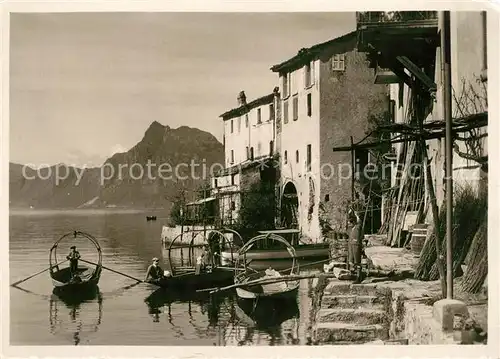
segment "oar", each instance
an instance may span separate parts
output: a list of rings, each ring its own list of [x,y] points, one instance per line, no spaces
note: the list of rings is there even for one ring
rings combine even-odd
[[[304,268],[305,267],[314,265],[322,263],[331,261],[331,259],[326,259],[322,260],[305,264],[304,265],[300,265],[300,268]],[[292,269],[294,267],[291,267],[281,270],[278,271],[279,273],[286,272]]]
[[[335,276],[332,273],[331,275],[323,273],[315,273],[317,274],[297,275],[291,275],[274,278],[259,279],[243,283],[239,283],[224,287],[220,288],[213,288],[202,290],[200,291],[210,291],[210,295],[211,294],[218,292],[224,291],[235,288],[244,287],[250,287],[258,285],[278,283],[279,282],[293,281],[302,279],[317,278],[321,276],[327,277],[327,278]]]
[[[126,277],[142,283],[155,284],[153,283],[146,282],[142,280],[131,276],[126,274],[112,269],[105,266],[101,265],[102,268],[115,273]],[[81,261],[90,264],[94,265],[98,265],[98,264],[93,262],[82,259],[79,260]]]
[[[63,261],[58,263],[53,266],[47,268],[32,275],[24,279],[18,281],[10,285],[13,286],[17,286],[17,285],[30,279],[45,272],[50,269],[59,265],[69,260],[67,260],[67,259]]]

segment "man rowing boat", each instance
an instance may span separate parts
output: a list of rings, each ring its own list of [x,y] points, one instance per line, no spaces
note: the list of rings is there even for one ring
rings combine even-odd
[[[163,278],[164,278],[164,273],[163,269],[159,266],[159,259],[155,257],[152,260],[153,263],[148,267],[144,281],[147,282],[157,282]]]

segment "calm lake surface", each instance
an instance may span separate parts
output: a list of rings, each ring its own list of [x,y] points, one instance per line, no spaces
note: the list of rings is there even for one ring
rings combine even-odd
[[[305,345],[310,318],[312,280],[302,280],[297,300],[284,303],[279,313],[264,307],[252,317],[248,316],[248,308],[237,301],[234,291],[211,299],[208,295],[187,298],[171,292],[165,293],[148,284],[136,284],[130,279],[103,269],[98,292],[74,302],[64,301],[52,292],[53,288],[48,271],[19,285],[25,290],[10,288],[10,345],[282,345]],[[77,230],[91,234],[97,238],[102,248],[103,256],[103,265],[137,278],[143,278],[152,257],[161,257],[163,269],[169,267],[163,250],[160,237],[162,224],[167,220],[163,212],[155,212],[159,220],[147,223],[145,216],[154,212],[124,211],[82,211],[46,211],[10,212],[10,283],[15,282],[48,267],[48,254],[53,243],[64,234]],[[90,242],[79,239],[59,246],[58,258],[64,258],[71,244],[76,244],[83,258],[93,260],[97,257],[92,251]]]

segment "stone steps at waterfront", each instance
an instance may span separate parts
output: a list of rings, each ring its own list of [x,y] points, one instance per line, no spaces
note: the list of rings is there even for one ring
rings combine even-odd
[[[359,344],[368,341],[372,341],[378,339],[387,339],[388,337],[386,328],[381,324],[365,325],[340,322],[321,322],[315,324],[314,330],[315,334],[315,341],[319,344],[330,344],[334,345],[338,342],[348,341],[352,344]]]
[[[346,323],[366,325],[375,324],[383,324],[386,317],[385,311],[381,309],[359,308],[355,309],[351,308],[336,308],[332,309],[321,309],[319,310],[316,318],[317,322],[341,322]]]
[[[382,309],[383,307],[382,299],[376,296],[372,295],[354,295],[345,294],[341,295],[324,295],[321,302],[321,309],[327,309],[340,307],[343,308],[365,308]]]
[[[355,284],[348,282],[344,281],[340,281],[336,279],[331,279],[327,285],[324,291],[324,295],[363,295],[376,296],[381,297],[389,291],[378,288],[376,284]]]
[[[361,344],[368,342],[387,340],[389,336],[387,305],[389,291],[379,289],[374,285],[354,284],[350,282],[333,279],[328,281],[319,305],[319,309],[316,313],[314,332],[314,342],[320,345],[325,344],[340,345],[344,343]]]

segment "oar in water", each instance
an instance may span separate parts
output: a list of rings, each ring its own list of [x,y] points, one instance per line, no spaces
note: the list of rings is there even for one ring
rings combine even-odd
[[[57,266],[69,260],[67,260],[67,259],[58,263],[53,266],[47,268],[32,275],[28,277],[18,281],[10,285],[13,286],[17,286],[17,285],[30,279],[47,271],[52,268]]]
[[[101,265],[102,268],[115,273],[126,277],[142,283],[155,284],[153,283],[146,282],[142,280],[131,276],[121,272],[117,271],[105,266]],[[98,264],[93,262],[82,259],[79,260],[81,261],[90,264],[94,265],[98,265]]]

